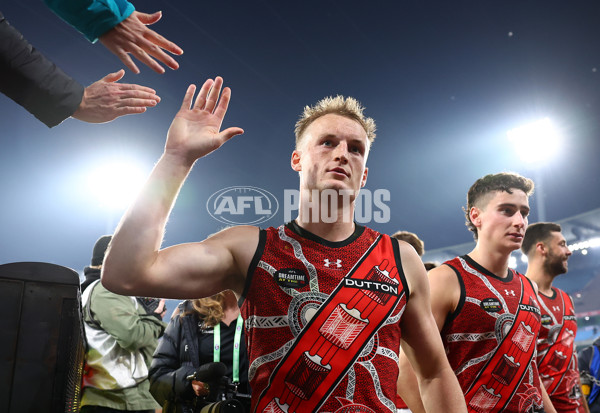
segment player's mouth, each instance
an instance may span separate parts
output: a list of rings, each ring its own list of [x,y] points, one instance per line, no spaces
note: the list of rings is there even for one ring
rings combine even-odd
[[[337,167],[329,170],[327,171],[338,175],[342,175],[346,177],[350,177],[349,173],[344,169],[339,167]]]
[[[521,241],[523,240],[523,234],[519,233],[509,233],[508,235],[512,238],[516,240]]]

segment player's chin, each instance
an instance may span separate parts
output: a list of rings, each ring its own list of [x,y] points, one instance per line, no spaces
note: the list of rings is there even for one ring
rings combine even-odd
[[[511,240],[506,243],[507,249],[509,249],[512,251],[514,251],[520,249],[523,241]]]
[[[321,188],[322,191],[327,190],[334,191],[340,193],[340,195],[343,193],[356,193],[356,190],[350,186],[347,182],[336,180],[329,180],[324,182]]]

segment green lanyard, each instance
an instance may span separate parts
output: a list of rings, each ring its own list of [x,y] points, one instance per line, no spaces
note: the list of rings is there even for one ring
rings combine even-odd
[[[241,336],[243,325],[243,320],[240,314],[237,319],[235,333],[234,337],[233,356],[233,376],[232,378],[233,382],[240,383],[239,374],[239,356],[240,350]],[[220,323],[215,325],[213,330],[214,334],[213,341],[214,339],[213,362],[220,362]]]

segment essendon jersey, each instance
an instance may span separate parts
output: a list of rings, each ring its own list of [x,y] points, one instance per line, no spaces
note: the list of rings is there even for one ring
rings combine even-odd
[[[564,291],[553,287],[551,298],[539,292],[542,325],[538,341],[538,363],[540,375],[555,408],[561,412],[585,412],[581,399],[581,392],[579,384],[579,375],[576,355],[574,349],[574,341],[577,331],[577,327],[574,309],[571,299]]]
[[[467,256],[462,256],[446,262],[456,273],[461,287],[461,299],[454,313],[449,316],[442,330],[442,337],[450,364],[458,378],[470,412],[543,412],[541,391],[536,359],[536,342],[540,328],[540,312],[534,288],[526,277],[510,269],[506,278],[497,277]]]
[[[401,337],[400,320],[407,301],[408,290],[400,261],[398,245],[387,236],[357,225],[354,234],[343,242],[329,242],[292,224],[260,231],[259,245],[249,270],[241,308],[248,340],[249,378],[252,389],[252,407],[254,411],[285,412],[323,411],[328,412],[395,412],[396,384],[398,373],[398,355]]]

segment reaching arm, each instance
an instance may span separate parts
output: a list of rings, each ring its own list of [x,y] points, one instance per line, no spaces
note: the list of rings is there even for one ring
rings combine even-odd
[[[100,36],[116,26],[118,24],[128,18],[135,10],[134,5],[125,0],[43,0],[47,7],[63,20],[80,32],[91,42],[96,42]]]
[[[405,368],[401,370],[398,382],[399,392],[411,410],[416,411],[439,412],[467,412],[466,405],[462,391],[445,354],[436,321],[432,315],[430,304],[429,287],[425,270],[422,263],[414,250],[401,241],[400,247],[403,269],[409,285],[410,295],[407,306],[402,318],[402,354],[410,363],[414,372],[412,378]],[[413,396],[417,394],[417,388],[413,384],[417,382],[423,404],[417,406],[413,401]],[[404,373],[409,376],[405,383],[403,377]]]
[[[49,127],[56,126],[75,112],[81,102],[84,91],[83,86],[66,74],[51,61],[49,60],[24,39],[20,32],[10,25],[6,19],[0,13],[0,92],[4,94],[22,106]]]
[[[226,113],[231,91],[226,87],[219,100],[219,95],[223,81],[218,76],[215,81],[207,80],[202,87],[193,105],[194,85],[188,88],[181,108],[170,127],[164,152],[139,195],[122,219],[114,235],[103,265],[102,282],[112,291],[123,294],[172,298],[196,298],[211,295],[228,288],[241,294],[247,271],[258,242],[259,230],[254,227],[233,227],[219,233],[200,243],[183,244],[160,250],[162,240],[167,219],[178,192],[196,160],[217,149],[232,137],[243,132],[241,128],[229,128],[220,132],[221,124]]]
[[[111,74],[85,88],[65,73],[35,49],[0,15],[0,91],[21,105],[49,127],[56,126],[70,116],[89,123],[101,123],[111,121],[120,116],[145,112],[146,108],[155,106],[160,100],[153,89],[138,85],[116,83],[125,75],[123,70]]]
[[[158,60],[172,69],[177,69],[180,65],[164,51],[180,56],[183,52],[180,47],[147,27],[159,21],[162,16],[161,12],[148,14],[135,11],[134,6],[125,0],[44,0],[48,7],[57,15],[84,35],[92,42],[99,40],[111,52],[117,56],[130,70],[137,74],[139,70],[128,54],[130,54],[158,73],[164,73],[164,69],[154,59]]]

